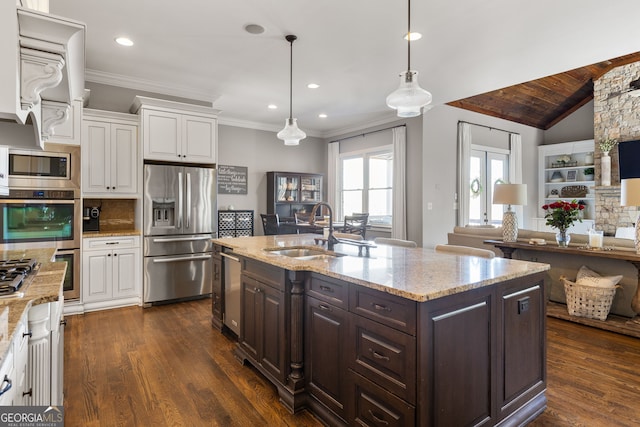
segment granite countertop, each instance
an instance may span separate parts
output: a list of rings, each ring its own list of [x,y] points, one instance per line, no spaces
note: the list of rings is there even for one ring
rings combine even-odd
[[[141,236],[142,234],[141,230],[112,230],[108,231],[87,231],[83,232],[82,237],[85,238],[112,237],[127,236]]]
[[[333,259],[313,260],[300,260],[271,253],[265,249],[279,249],[295,246],[323,248],[315,244],[316,234],[296,235],[262,236],[214,239],[214,243],[233,249],[235,254],[265,262],[289,270],[301,270],[314,272],[396,295],[419,302],[427,301],[520,277],[549,270],[549,264],[499,258],[488,259],[476,257],[437,253],[431,249],[378,245],[370,250],[371,258],[359,257],[357,247],[338,243],[334,248],[335,252],[348,255]]]
[[[5,339],[0,340],[0,360],[4,360],[6,352],[20,321],[25,313],[34,305],[57,301],[62,298],[62,286],[65,276],[66,262],[52,262],[56,248],[42,248],[40,249],[16,250],[0,251],[0,259],[31,258],[36,258],[40,264],[38,272],[33,279],[20,288],[20,292],[24,293],[24,297],[6,298],[0,298],[0,313],[8,308],[8,322]]]

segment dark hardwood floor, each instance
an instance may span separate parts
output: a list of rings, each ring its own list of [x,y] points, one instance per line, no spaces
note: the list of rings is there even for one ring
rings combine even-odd
[[[141,309],[137,306],[68,317],[65,340],[65,426],[321,426],[319,422],[306,411],[293,415],[289,414],[279,402],[275,388],[251,367],[241,365],[233,356],[233,342],[210,327],[210,299]],[[640,420],[640,340],[557,319],[548,318],[548,409],[531,426],[636,426]]]

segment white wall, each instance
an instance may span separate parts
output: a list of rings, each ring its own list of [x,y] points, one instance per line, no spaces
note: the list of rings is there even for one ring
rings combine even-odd
[[[266,171],[282,171],[326,174],[327,166],[327,150],[326,143],[318,138],[308,137],[300,142],[299,146],[284,146],[283,142],[276,138],[276,132],[258,130],[222,125],[218,126],[218,165],[248,166],[248,195],[218,195],[218,209],[226,209],[231,205],[236,209],[254,209],[254,229],[256,235],[263,235],[260,213],[267,213],[267,184]]]
[[[452,231],[456,223],[457,212],[454,207],[456,191],[457,125],[459,120],[521,134],[522,138],[523,152],[523,183],[528,184],[528,204],[524,208],[524,221],[526,228],[537,211],[537,147],[543,140],[543,131],[527,126],[444,105],[434,107],[423,116],[423,150],[422,173],[423,209],[423,247],[430,247],[447,242],[447,233]]]
[[[552,144],[559,143],[592,139],[594,138],[594,102],[590,101],[560,122],[544,132],[544,144]]]

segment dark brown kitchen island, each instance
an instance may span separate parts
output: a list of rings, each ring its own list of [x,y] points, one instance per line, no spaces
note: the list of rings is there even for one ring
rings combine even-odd
[[[214,240],[216,245],[233,249],[234,255],[241,259],[241,321],[237,354],[243,361],[248,361],[277,386],[282,403],[293,412],[307,406],[330,425],[412,425],[429,426],[452,425],[522,425],[539,415],[546,407],[546,371],[544,273],[549,267],[545,264],[496,258],[490,259],[436,253],[428,249],[412,249],[380,245],[371,249],[371,257],[358,257],[356,248],[341,244],[336,245],[337,256],[314,245],[313,235],[288,235]]]

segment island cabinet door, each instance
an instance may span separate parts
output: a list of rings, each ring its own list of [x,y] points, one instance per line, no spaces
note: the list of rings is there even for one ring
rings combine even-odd
[[[262,321],[260,325],[261,352],[260,357],[260,362],[263,367],[280,381],[284,383],[285,379],[286,360],[285,353],[287,346],[285,338],[284,311],[284,299],[283,292],[266,285],[259,282],[259,289],[260,297],[257,303],[262,305],[256,310],[262,313]]]
[[[257,281],[242,274],[241,279],[241,295],[242,315],[239,342],[241,346],[245,351],[255,362],[259,361],[260,356],[262,349],[259,348],[260,342],[261,330],[263,326],[262,320],[263,316],[262,310],[263,300],[259,290],[259,285]]]
[[[499,329],[504,331],[504,337],[499,342],[499,350],[502,361],[499,365],[498,377],[499,397],[499,418],[502,419],[538,396],[546,389],[546,348],[545,325],[546,320],[544,292],[544,280],[540,277],[537,281],[525,278],[508,282],[500,289],[500,302],[498,319],[503,323]]]
[[[283,292],[273,288],[250,277],[242,274],[241,315],[241,325],[239,341],[241,346],[251,359],[282,383],[285,379],[285,368],[286,364],[285,351],[286,347],[285,336]]]
[[[309,296],[306,299],[306,324],[305,375],[308,381],[309,392],[312,396],[342,419],[346,419],[345,406],[346,389],[347,327],[348,313],[344,310],[328,303]]]
[[[493,425],[495,420],[493,413],[495,387],[491,378],[496,369],[495,350],[496,334],[491,330],[495,322],[493,316],[494,293],[484,288],[420,304],[419,339],[418,370],[420,374],[420,397],[418,425],[425,426],[464,426]]]

